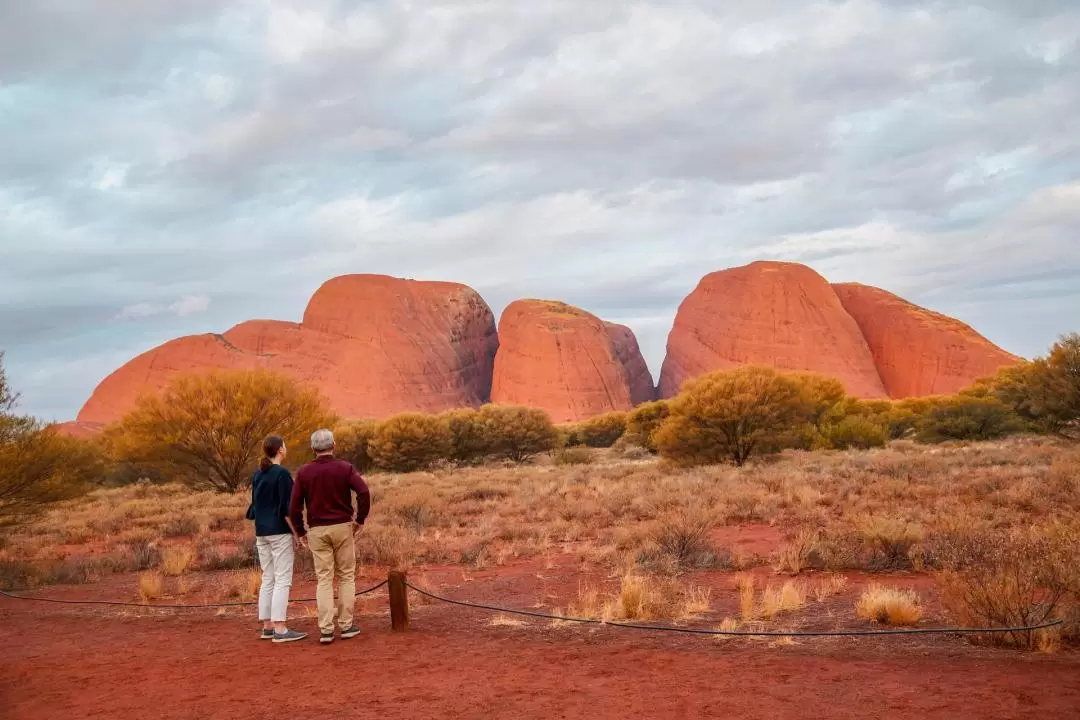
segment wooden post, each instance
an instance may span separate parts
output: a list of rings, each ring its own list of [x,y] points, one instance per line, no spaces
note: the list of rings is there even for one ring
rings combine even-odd
[[[392,627],[393,632],[403,632],[407,630],[409,621],[407,588],[406,583],[406,574],[401,571],[391,570],[388,577],[388,588]]]

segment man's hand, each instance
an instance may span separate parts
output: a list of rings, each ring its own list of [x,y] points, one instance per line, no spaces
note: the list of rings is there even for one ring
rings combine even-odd
[[[295,536],[294,539],[296,549],[304,549],[308,548],[308,544],[306,536]]]
[[[353,534],[354,538],[358,537],[364,526],[360,524],[355,522],[353,524]]]

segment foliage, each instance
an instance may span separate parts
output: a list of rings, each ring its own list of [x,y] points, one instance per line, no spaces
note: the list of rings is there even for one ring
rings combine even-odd
[[[334,430],[335,442],[335,456],[348,461],[362,473],[369,472],[374,466],[370,445],[379,428],[379,422],[368,420],[359,420],[346,423]]]
[[[1080,438],[1080,334],[1072,333],[1061,337],[1046,356],[1002,369],[997,375],[983,379],[972,389],[974,393],[989,393],[1011,407],[1017,415],[1037,430],[1076,440]]]
[[[889,439],[889,431],[882,423],[873,417],[862,415],[849,415],[836,422],[828,424],[824,430],[824,437],[832,448],[843,450],[850,449],[866,449],[885,446]]]
[[[1021,425],[1015,413],[998,398],[989,396],[983,397],[967,394],[962,394],[941,399],[923,416],[916,421],[917,439],[922,442],[937,443],[952,440],[980,441],[1000,438],[1020,430]]]
[[[632,441],[654,453],[658,450],[652,438],[655,432],[669,415],[670,407],[667,401],[660,400],[641,404],[627,414],[625,439]]]
[[[78,496],[87,490],[92,482],[101,478],[105,461],[95,443],[60,436],[52,428],[44,427],[34,419],[13,414],[18,397],[10,388],[3,369],[0,364],[0,529],[20,525],[36,517],[54,502]]]
[[[489,443],[489,454],[493,457],[521,463],[529,460],[536,455],[553,449],[557,445],[558,435],[548,415],[542,410],[513,406],[485,405],[479,411]]]
[[[460,466],[471,466],[480,464],[491,452],[491,442],[490,433],[480,412],[474,409],[461,409],[443,413],[443,417],[448,425],[451,436],[451,446],[449,458]]]
[[[570,444],[580,444],[593,448],[609,448],[622,437],[626,430],[627,422],[627,414],[620,412],[611,412],[588,419],[577,424],[573,429],[573,434],[578,438],[578,443],[567,443]]]
[[[748,366],[730,371],[714,373],[687,383],[680,394],[670,403],[670,415],[655,434],[654,439],[662,456],[682,465],[716,464],[727,459],[741,466],[754,454],[779,448],[803,426],[814,421],[822,402],[815,389],[805,388],[805,378],[782,374],[770,367]]]
[[[410,472],[428,468],[450,456],[452,441],[449,425],[443,417],[419,413],[404,413],[391,418],[380,425],[369,446],[373,461],[378,467],[395,472]]]
[[[288,448],[297,454],[307,447],[311,433],[321,427],[332,427],[336,419],[331,413],[325,400],[316,391],[300,385],[286,377],[263,370],[181,375],[175,377],[162,393],[142,395],[134,409],[122,421],[112,437],[112,450],[115,459],[147,466],[199,489],[235,492],[246,486],[260,456],[263,439],[271,433],[284,437]]]
[[[1080,567],[1076,562],[1076,549],[1080,542],[1080,525],[1055,521],[1041,526],[1006,530],[982,529],[978,532],[950,531],[937,538],[934,556],[941,568],[937,578],[942,588],[942,602],[959,623],[967,627],[1015,627],[1041,624],[1077,607],[1080,602]],[[1030,630],[976,638],[1031,648],[1040,642],[1040,636]],[[1076,628],[1066,628],[1066,632],[1076,632]]]

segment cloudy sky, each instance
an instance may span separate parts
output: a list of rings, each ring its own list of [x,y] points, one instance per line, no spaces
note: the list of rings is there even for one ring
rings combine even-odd
[[[849,3],[796,0],[548,0],[534,2],[487,0],[0,0],[0,348],[25,410],[48,420],[72,418],[100,378],[134,355],[177,335],[224,330],[249,317],[299,320],[309,294],[332,275],[361,271],[466,282],[480,291],[496,313],[517,296],[558,298],[633,327],[657,376],[676,306],[705,272],[764,258],[806,262],[834,281],[862,280],[963,319],[1011,351],[1031,357],[1080,324],[1080,8],[1076,0],[857,0]]]

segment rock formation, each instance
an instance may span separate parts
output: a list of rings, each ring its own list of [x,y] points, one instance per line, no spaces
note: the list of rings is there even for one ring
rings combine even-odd
[[[283,373],[319,388],[340,415],[352,418],[377,418],[404,411],[435,412],[451,408],[480,405],[488,399],[494,355],[498,344],[493,313],[477,293],[464,285],[436,282],[421,282],[374,275],[350,275],[331,279],[313,295],[301,324],[261,320],[242,323],[223,335],[209,334],[178,338],[140,355],[103,380],[79,414],[78,421],[107,423],[118,419],[132,408],[141,392],[162,390],[176,373],[262,367]]]
[[[790,263],[756,262],[750,265],[708,274],[680,306],[668,342],[668,352],[660,375],[660,396],[673,397],[685,381],[709,372],[751,364],[769,365],[781,370],[819,372],[839,379],[851,395],[866,398],[882,398],[887,396],[862,333],[827,281],[809,267]]]
[[[98,435],[105,427],[102,423],[71,421],[51,424],[52,430],[60,436],[81,439],[89,439]]]
[[[574,421],[617,410],[625,410],[653,397],[652,380],[632,332],[623,326],[606,323],[590,313],[563,303],[539,300],[519,300],[509,305],[502,314],[499,325],[499,349],[496,356],[491,397],[493,403],[523,405],[543,409],[557,422]]]
[[[993,374],[1002,367],[1016,363],[1020,359],[991,343],[966,324],[944,315],[922,308],[886,291],[860,284],[848,283],[833,286],[844,307],[858,324],[870,347],[880,376],[889,395],[895,399],[917,396],[955,393],[970,385],[976,379]]]

